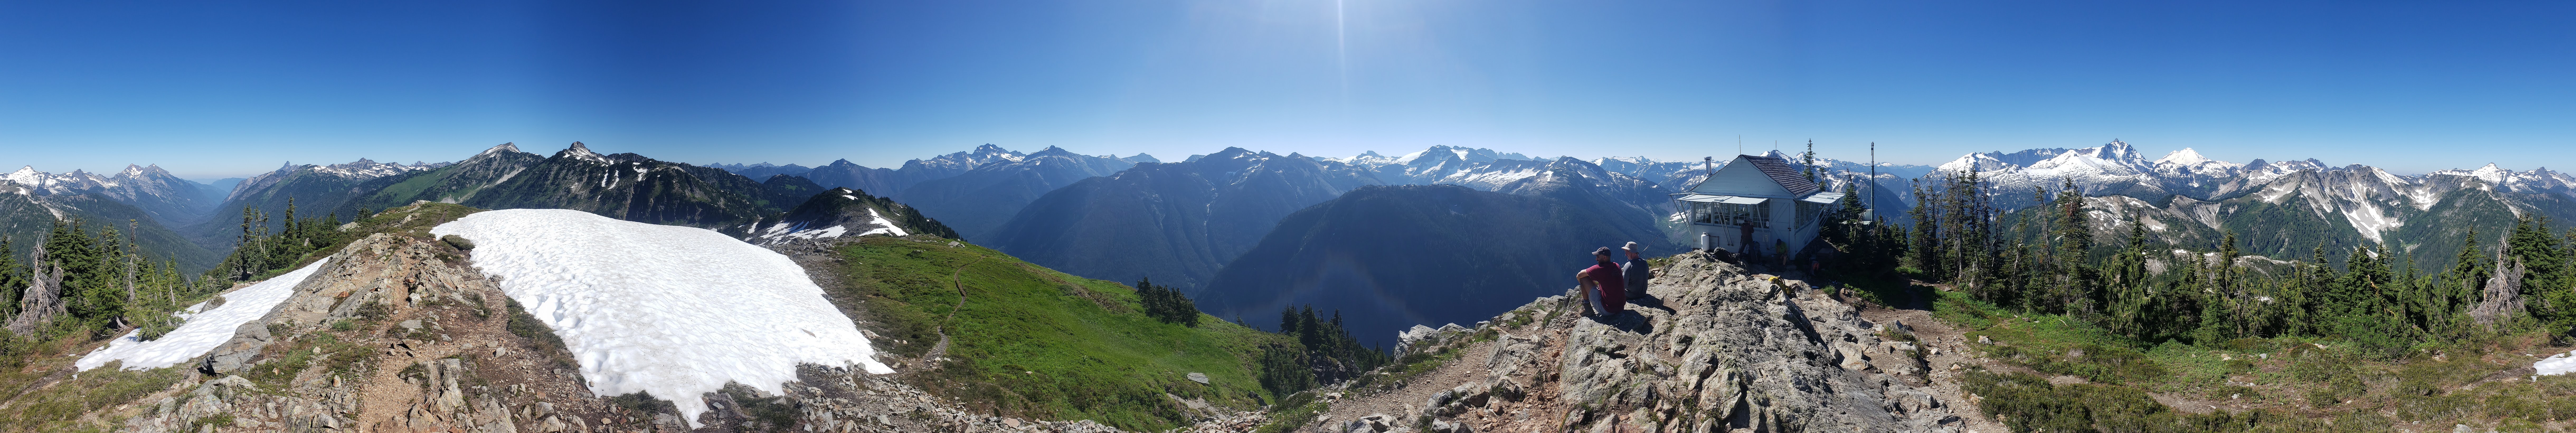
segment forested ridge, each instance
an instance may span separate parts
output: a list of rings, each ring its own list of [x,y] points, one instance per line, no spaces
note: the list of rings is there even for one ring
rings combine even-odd
[[[1822,275],[1859,297],[1893,307],[1925,309],[1990,341],[1968,346],[1983,356],[2043,373],[2079,377],[2091,383],[2068,384],[2019,373],[1971,371],[1961,389],[1984,398],[1978,409],[2020,431],[2213,431],[2387,431],[2398,422],[2430,422],[2538,428],[2576,418],[2576,383],[2563,376],[2533,376],[2525,380],[2492,380],[2518,367],[2528,372],[2532,354],[2562,352],[2576,318],[2576,230],[2561,231],[2537,212],[2523,212],[2506,233],[2468,232],[2452,257],[2423,257],[2377,245],[2342,248],[2320,243],[2299,258],[2245,255],[2247,241],[2228,231],[2216,245],[2173,245],[2159,242],[2144,221],[2086,209],[2085,195],[2073,184],[2016,193],[1997,190],[1971,173],[1938,173],[1918,180],[1910,192],[1921,205],[1904,213],[1901,226],[1886,218],[1860,224],[1857,203],[1847,200],[1824,235],[1831,246]],[[2229,402],[2230,410],[2193,414],[2171,408],[2151,396]],[[2026,195],[2036,206],[2007,213],[1994,203],[2002,194]],[[2126,236],[2097,236],[2107,223]]]

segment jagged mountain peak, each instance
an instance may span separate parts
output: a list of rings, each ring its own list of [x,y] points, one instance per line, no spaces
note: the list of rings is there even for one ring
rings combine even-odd
[[[576,141],[564,150],[558,152],[554,157],[590,161],[605,164],[612,162],[607,158],[587,148],[584,143]]]
[[[2482,179],[2492,183],[2501,183],[2505,177],[2511,173],[2511,171],[2500,168],[2496,163],[2490,163],[2469,172],[2469,176]]]
[[[1472,148],[1444,145],[1434,145],[1424,150],[1411,153],[1395,159],[1391,163],[1405,165],[1416,165],[1427,158],[1435,162],[1452,161],[1471,162],[1489,162],[1499,159],[1505,159],[1502,154],[1486,148]]]

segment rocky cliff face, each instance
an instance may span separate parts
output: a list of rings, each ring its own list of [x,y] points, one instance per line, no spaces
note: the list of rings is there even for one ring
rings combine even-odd
[[[1409,333],[1408,352],[1432,353],[1478,346],[1442,369],[1463,369],[1463,381],[1422,383],[1431,393],[1391,391],[1342,399],[1333,406],[1367,406],[1374,400],[1400,399],[1401,413],[1327,415],[1307,427],[1311,431],[1346,432],[1418,431],[1461,432],[1645,432],[1956,431],[1961,419],[1923,387],[1926,368],[1911,343],[1881,340],[1878,325],[1859,318],[1856,309],[1795,281],[1754,274],[1700,253],[1689,253],[1656,270],[1646,300],[1631,304],[1629,313],[1607,320],[1582,317],[1570,296],[1542,298],[1471,330],[1462,327],[1427,338]]]

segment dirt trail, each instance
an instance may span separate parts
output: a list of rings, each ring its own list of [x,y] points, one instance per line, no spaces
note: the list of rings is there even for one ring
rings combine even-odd
[[[1419,412],[1423,403],[1434,393],[1482,378],[1487,374],[1480,362],[1490,356],[1495,348],[1492,341],[1475,343],[1461,350],[1460,356],[1437,368],[1404,381],[1396,389],[1362,396],[1346,395],[1335,403],[1321,420],[1350,420],[1373,414],[1404,415]]]
[[[1943,402],[1956,405],[1955,410],[1965,422],[1962,432],[2000,433],[2008,431],[2006,427],[1985,416],[1959,387],[1965,370],[1952,370],[1953,365],[1980,366],[1997,371],[2027,371],[2017,366],[2010,366],[1972,355],[1966,348],[1971,341],[1963,336],[1966,331],[1933,318],[1928,310],[1874,307],[1861,310],[1860,317],[1873,323],[1895,326],[1900,322],[1913,330],[1915,335],[1933,352],[1926,356],[1930,369],[1928,376],[1933,385],[1924,388]]]

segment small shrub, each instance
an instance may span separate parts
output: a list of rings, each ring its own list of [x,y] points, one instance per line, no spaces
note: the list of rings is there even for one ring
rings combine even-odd
[[[334,322],[329,328],[335,331],[351,331],[357,329],[352,319],[343,319]]]
[[[233,415],[227,412],[200,418],[190,423],[189,431],[203,431],[205,426],[211,425],[218,427],[230,427],[234,425],[235,419]]]
[[[409,380],[417,377],[419,383],[425,386],[430,386],[428,383],[427,364],[420,362],[413,362],[398,372],[397,378]]]
[[[742,412],[753,421],[761,423],[762,430],[780,431],[794,425],[797,411],[794,407],[794,403],[786,401],[785,397],[760,397],[757,391],[739,384],[723,388],[720,392],[734,398]]]
[[[460,251],[469,251],[475,248],[475,244],[459,235],[443,235],[438,239],[445,243]]]
[[[357,316],[365,320],[372,321],[377,321],[391,316],[393,312],[389,305],[380,300],[366,303],[362,305],[356,310]]]
[[[516,335],[527,338],[548,350],[559,350],[565,348],[565,343],[546,325],[525,311],[521,305],[514,300],[507,300],[506,305],[510,313],[509,323],[505,326],[507,330]]]
[[[676,405],[670,402],[658,399],[647,392],[637,390],[637,392],[610,397],[610,403],[626,410],[644,414],[659,413],[676,413]]]

